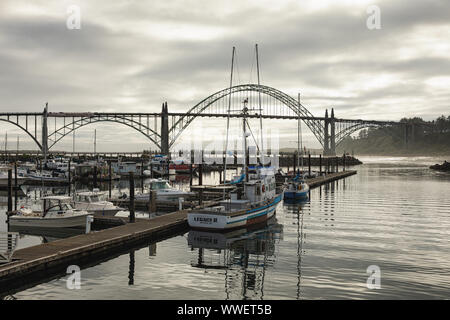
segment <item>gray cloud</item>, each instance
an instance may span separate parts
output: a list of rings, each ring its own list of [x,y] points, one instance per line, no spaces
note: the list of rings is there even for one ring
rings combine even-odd
[[[449,91],[435,84],[450,78],[450,61],[448,57],[450,26],[448,21],[449,1],[380,1],[382,29],[371,31],[366,28],[367,15],[364,4],[340,5],[334,3],[312,11],[295,1],[269,6],[257,3],[194,1],[149,1],[81,2],[82,30],[68,30],[65,26],[65,8],[58,2],[35,2],[41,12],[32,13],[11,8],[20,7],[23,1],[3,1],[0,5],[0,111],[41,111],[47,100],[52,111],[122,111],[159,112],[162,101],[168,101],[171,111],[184,111],[205,97],[227,86],[229,81],[231,46],[236,45],[239,70],[235,75],[237,83],[256,82],[253,49],[254,42],[260,45],[262,82],[295,96],[301,90],[303,101],[314,115],[322,116],[325,108],[335,107],[337,116],[397,120],[402,117],[417,115],[429,119],[448,113]],[[131,129],[110,130],[115,127],[105,124],[98,128],[105,148],[120,148],[126,150],[139,150],[146,140]],[[215,128],[224,122],[219,120],[203,120],[203,126],[213,137]],[[80,130],[77,142],[89,141],[93,126]],[[295,123],[284,126],[277,123],[283,133],[296,135]],[[319,144],[305,128],[305,140],[314,148]],[[18,129],[2,123],[0,135],[6,131],[19,134]],[[71,150],[71,140],[67,137],[58,147]],[[131,139],[122,143],[124,133]]]

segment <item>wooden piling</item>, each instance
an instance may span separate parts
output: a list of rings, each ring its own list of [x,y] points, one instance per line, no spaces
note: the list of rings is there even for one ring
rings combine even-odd
[[[18,197],[17,192],[18,188],[17,171],[17,161],[15,161],[14,166],[14,210],[17,210],[17,205]]]
[[[98,173],[97,164],[95,164],[94,167],[93,180],[94,188],[97,188],[97,175]]]
[[[68,167],[68,194],[70,197],[71,193],[71,158],[69,158]]]
[[[310,178],[311,174],[311,155],[312,154],[308,153],[308,175]]]
[[[320,154],[319,157],[319,176],[322,176],[322,154]]]
[[[109,192],[109,198],[111,198],[112,194],[112,167],[111,160],[109,160],[108,163],[108,168],[109,182],[108,186]]]
[[[203,163],[204,162],[200,163],[198,168],[200,169],[198,171],[199,179],[198,185],[202,185],[203,183]]]
[[[8,193],[7,206],[8,212],[12,211],[12,169],[8,169]]]
[[[191,160],[189,172],[190,176],[189,185],[192,186],[193,178],[193,165]]]
[[[294,174],[295,176],[296,168],[296,152],[298,151],[294,151],[293,158],[293,168]]]
[[[133,172],[130,171],[129,173],[130,197],[129,211],[130,211],[129,217],[129,221],[130,223],[134,223],[135,221],[135,215],[134,192],[134,176]]]
[[[345,171],[346,163],[345,164],[346,156],[344,151],[343,158],[343,171]]]

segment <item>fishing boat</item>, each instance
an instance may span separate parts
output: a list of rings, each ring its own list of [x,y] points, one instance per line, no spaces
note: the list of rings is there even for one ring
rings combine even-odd
[[[194,229],[201,229],[219,231],[227,231],[233,229],[247,227],[256,224],[263,223],[275,215],[276,209],[282,198],[283,190],[279,191],[276,187],[275,174],[274,169],[258,166],[250,167],[247,162],[247,138],[251,133],[247,132],[248,123],[246,118],[249,110],[247,107],[248,99],[246,99],[242,110],[243,120],[244,160],[244,168],[240,176],[236,176],[233,182],[237,188],[229,194],[231,199],[220,201],[218,206],[211,207],[206,209],[194,210],[188,213],[188,222],[190,227]]]
[[[286,188],[284,192],[284,199],[287,200],[297,200],[304,199],[308,198],[310,188],[308,184],[303,180],[303,175],[299,174],[291,180],[287,181],[286,184]]]
[[[74,196],[74,203],[76,209],[88,211],[88,212],[105,216],[114,216],[118,212],[124,210],[123,208],[116,206],[111,202],[107,200],[106,192],[102,192],[96,188],[91,191],[77,192]]]
[[[168,181],[161,178],[156,179],[150,179],[144,182],[149,183],[149,190],[156,191],[156,195],[158,200],[178,200],[180,197],[185,199],[189,197],[194,195],[194,193],[185,191],[179,190],[175,188],[171,187]],[[135,194],[135,200],[149,200],[150,194],[147,192],[139,193]]]
[[[303,170],[303,155],[302,148],[301,125],[301,121],[299,116],[298,121],[298,138],[297,136],[298,150],[297,165],[299,169],[297,171],[295,177],[293,172],[292,178],[286,180],[285,185],[286,189],[284,192],[284,200],[300,200],[308,198],[310,188],[304,179],[305,179],[306,174]],[[298,103],[300,106],[300,94],[298,97]]]
[[[29,208],[22,207],[13,214],[9,216],[9,226],[35,227],[56,228],[68,228],[85,227],[87,217],[89,213],[88,211],[75,209],[72,204],[72,198],[67,196],[49,196],[41,198],[42,205],[40,210],[36,210]]]
[[[28,173],[27,178],[28,181],[33,181],[54,182],[67,182],[67,178],[65,174],[54,172],[48,171],[44,171],[38,172],[40,171],[34,171],[36,172],[32,172]]]

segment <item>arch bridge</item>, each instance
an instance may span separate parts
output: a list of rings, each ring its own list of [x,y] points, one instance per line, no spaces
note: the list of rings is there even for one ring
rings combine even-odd
[[[253,84],[243,84],[221,90],[205,98],[184,113],[169,113],[167,102],[163,103],[161,112],[157,113],[62,112],[49,112],[47,104],[42,113],[35,113],[18,112],[14,113],[0,113],[0,121],[7,122],[16,126],[28,134],[45,156],[49,150],[65,137],[77,130],[88,125],[103,122],[117,123],[134,129],[143,135],[166,155],[188,126],[197,118],[237,118],[242,117],[241,113],[233,113],[242,108],[242,101],[247,100],[249,108],[256,111],[246,117],[268,119],[300,120],[304,122],[323,147],[325,155],[334,155],[336,147],[347,137],[358,130],[370,127],[391,127],[401,125],[405,127],[405,138],[412,134],[411,124],[398,122],[355,119],[344,119],[335,117],[333,108],[329,116],[327,109],[324,117],[318,117],[313,115],[304,104],[284,92],[268,86]],[[232,112],[228,112],[230,105]]]

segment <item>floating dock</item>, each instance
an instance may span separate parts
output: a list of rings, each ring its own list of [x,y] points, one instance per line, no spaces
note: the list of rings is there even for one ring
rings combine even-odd
[[[106,255],[112,256],[119,251],[142,242],[158,241],[188,230],[187,217],[188,210],[182,210],[149,219],[138,219],[133,223],[128,223],[99,231],[93,232],[17,250],[14,253],[12,262],[0,266],[0,289],[11,290],[25,285],[24,281],[31,277],[41,277],[48,276],[54,269],[61,273],[63,269],[72,264],[77,264],[86,259],[94,260]],[[356,174],[356,171],[344,171],[307,180],[312,188]],[[217,205],[217,201],[204,201],[202,207]],[[109,224],[108,218],[104,218],[104,223]],[[115,221],[116,225],[122,222]]]

